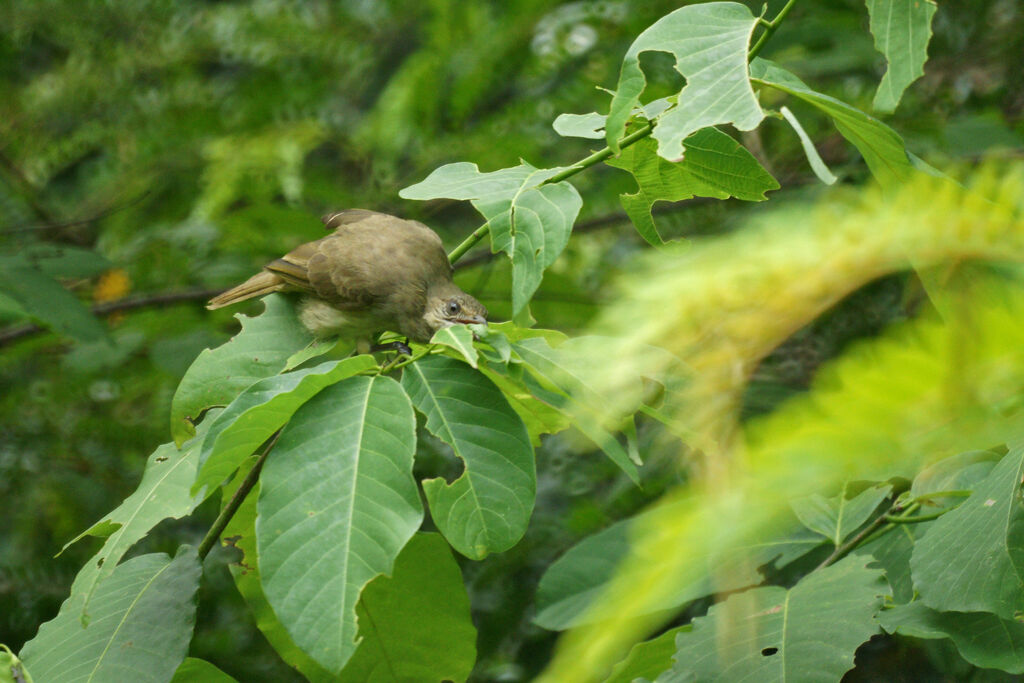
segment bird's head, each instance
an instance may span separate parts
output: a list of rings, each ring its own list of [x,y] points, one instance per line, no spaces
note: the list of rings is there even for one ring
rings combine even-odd
[[[472,324],[486,324],[487,310],[481,303],[471,296],[453,286],[446,291],[434,293],[428,299],[428,303],[423,318],[429,327],[435,332],[442,328],[461,323]]]

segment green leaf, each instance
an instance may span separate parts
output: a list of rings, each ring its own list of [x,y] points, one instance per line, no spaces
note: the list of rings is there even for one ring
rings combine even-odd
[[[326,387],[359,373],[376,367],[376,363],[371,355],[358,355],[344,360],[322,363],[314,367],[265,378],[249,386],[223,411],[214,419],[204,420],[211,423],[199,457],[199,471],[192,489],[197,490],[204,486],[214,487],[222,483],[238,466],[249,455],[283,426],[304,403]]]
[[[906,88],[924,74],[923,67],[927,59],[927,47],[932,34],[930,24],[938,6],[931,0],[866,0],[870,20],[869,28],[875,39],[875,47],[885,56],[888,67],[874,98],[873,107],[876,111],[894,112]]]
[[[976,486],[988,476],[1002,457],[991,451],[980,450],[963,452],[939,461],[925,468],[915,477],[909,495],[917,497],[949,491],[974,490]],[[962,502],[962,497],[941,497],[928,500],[932,506],[938,505],[942,506]],[[925,507],[923,511],[933,511]]]
[[[189,515],[206,496],[205,490],[193,495],[191,489],[196,473],[200,449],[206,432],[202,428],[198,435],[179,450],[174,444],[162,444],[149,456],[141,481],[136,490],[108,515],[65,545],[61,552],[72,544],[88,535],[106,537],[103,547],[80,570],[71,591],[82,591],[80,606],[83,613],[79,615],[86,624],[93,617],[90,606],[99,586],[114,572],[120,560],[131,547],[164,519],[179,519]]]
[[[481,559],[491,552],[500,552],[513,546],[523,535],[530,519],[536,494],[536,479],[534,454],[525,425],[496,386],[481,373],[456,360],[440,356],[421,358],[403,369],[402,385],[418,411],[425,415],[427,430],[451,446],[465,466],[462,476],[449,484],[442,478],[423,480],[423,487],[434,522],[452,545],[461,553],[473,559]]]
[[[1012,619],[1024,606],[1024,512],[1021,508],[1021,478],[1024,473],[1024,448],[1016,448],[1006,455],[976,487],[973,494],[958,507],[939,518],[915,547],[911,561],[915,586],[925,604],[940,611],[991,612],[1005,619]]]
[[[432,337],[431,343],[444,345],[454,350],[474,368],[478,366],[478,354],[473,344],[473,333],[467,325],[455,325],[439,329]]]
[[[639,55],[646,51],[671,52],[676,58],[676,70],[688,81],[678,95],[678,104],[660,115],[652,136],[659,142],[658,154],[668,160],[683,156],[683,142],[690,134],[705,127],[730,123],[740,130],[751,130],[757,127],[764,115],[753,92],[748,77],[747,54],[750,38],[758,19],[743,5],[726,1],[685,6],[663,17],[643,32],[630,47],[624,59],[616,93],[611,104],[606,129],[607,144],[615,151],[619,151],[618,140],[625,134],[625,126],[647,83],[639,63]]]
[[[578,114],[564,113],[558,116],[552,124],[555,131],[562,137],[576,137],[588,139],[601,139],[605,137],[604,129],[607,116],[592,112],[585,114]]]
[[[509,404],[522,420],[530,436],[531,443],[535,448],[541,445],[540,436],[544,434],[554,434],[568,429],[572,424],[570,418],[564,413],[532,395],[521,379],[514,378],[511,372],[501,372],[505,368],[481,365],[478,369],[501,390]]]
[[[783,106],[780,110],[783,117],[790,125],[796,133],[813,172],[824,184],[831,185],[837,181],[837,177],[830,171],[818,153],[816,148],[797,118],[787,107]]]
[[[1015,620],[1003,619],[987,612],[940,612],[927,607],[921,600],[879,612],[877,619],[886,632],[926,639],[950,638],[964,659],[978,667],[999,669],[1014,674],[1024,673],[1024,625]]]
[[[829,116],[841,134],[858,149],[876,180],[885,187],[896,185],[908,179],[917,172],[908,157],[903,140],[895,131],[876,119],[835,98],[813,91],[796,76],[770,61],[758,58],[750,64],[750,75],[752,81],[787,93],[805,101]]]
[[[412,472],[416,424],[412,407],[399,384],[390,378],[355,376],[328,387],[300,408],[283,431],[262,473],[256,528],[264,592],[296,644],[330,672],[338,673],[356,649],[356,601],[364,586],[377,575],[390,572],[395,557],[422,522],[423,513]]]
[[[0,257],[0,269],[5,269],[13,265],[35,268],[51,278],[68,278],[75,279],[91,277],[111,268],[112,264],[104,257],[92,249],[45,243],[38,243],[26,247],[12,257]]]
[[[542,337],[519,340],[513,344],[513,349],[527,366],[534,377],[547,386],[529,385],[532,394],[572,417],[574,426],[597,446],[636,483],[640,483],[637,465],[608,430],[607,424],[624,416],[609,414],[609,407],[617,405],[621,401],[612,401],[593,385],[588,376],[588,369],[603,360],[596,354],[592,338],[575,338],[555,349]],[[635,388],[639,390],[639,379]]]
[[[189,368],[179,385],[172,400],[171,413],[171,433],[176,443],[181,443],[195,432],[193,423],[207,408],[227,405],[243,390],[261,379],[280,373],[292,355],[309,344],[311,337],[298,321],[290,300],[283,295],[275,294],[264,298],[265,312],[254,318],[237,315],[242,325],[241,332],[219,348],[203,350]]]
[[[604,592],[621,562],[628,555],[633,526],[644,524],[645,513],[636,517],[618,522],[576,544],[550,566],[540,580],[537,591],[535,623],[550,630],[564,630],[591,621],[587,610]],[[705,560],[709,570],[699,579],[679,589],[659,605],[659,609],[671,610],[698,598],[717,592],[726,592],[758,584],[762,579],[756,567],[794,550],[788,541],[768,542],[756,546],[747,546],[729,551],[728,556]],[[822,544],[816,538],[811,544],[803,543],[800,554]]]
[[[583,202],[574,186],[566,182],[541,184],[564,169],[538,169],[524,162],[519,166],[482,174],[475,164],[462,162],[443,166],[435,170],[424,181],[400,191],[402,198],[423,200],[437,198],[470,200],[487,221],[494,252],[503,251],[512,259],[513,269],[512,301],[514,315],[523,311],[542,280],[544,270],[554,262],[566,246],[574,222]]]
[[[282,623],[276,616],[263,591],[260,575],[255,526],[260,485],[258,480],[252,492],[245,498],[223,532],[224,542],[243,554],[238,561],[229,565],[229,570],[240,593],[248,606],[257,627],[281,658],[312,683],[331,683],[337,680],[337,676],[331,674],[297,646]],[[225,486],[222,498],[226,502],[234,494],[238,486],[255,463],[257,458],[253,457],[240,468],[233,481]]]
[[[34,683],[34,680],[21,661],[6,645],[0,643],[0,683]]]
[[[605,161],[608,165],[628,171],[636,178],[638,193],[620,195],[623,206],[639,232],[650,244],[656,246],[663,243],[651,216],[651,208],[656,201],[678,201],[698,196],[724,199],[732,196],[749,201],[760,201],[766,199],[764,192],[779,188],[778,183],[745,148],[724,133],[714,128],[705,128],[694,133],[686,139],[686,153],[681,161],[674,163],[658,156],[655,141],[644,139],[622,150],[619,156]]]
[[[85,589],[79,585],[80,575],[56,617],[42,626],[34,639],[27,643],[20,654],[31,671],[35,683],[65,683],[132,680],[142,683],[163,683],[169,680],[186,655],[195,617],[195,595],[198,588],[201,568],[195,548],[182,546],[173,560],[165,554],[149,554],[131,559],[118,566],[97,588],[94,598],[94,615],[88,626],[84,628],[79,618]]]
[[[830,540],[837,547],[868,519],[882,501],[890,495],[893,486],[886,484],[879,484],[868,488],[847,500],[848,481],[839,496],[827,499],[818,494],[791,501],[791,506],[799,519],[806,527]]]
[[[675,653],[675,641],[678,634],[691,631],[693,627],[688,624],[671,629],[650,640],[639,643],[632,648],[626,658],[614,667],[611,674],[603,683],[633,683],[637,678],[653,680],[672,667],[672,658]]]
[[[170,683],[237,683],[236,679],[227,674],[214,665],[204,660],[189,657],[184,660],[175,673]]]
[[[438,534],[417,533],[396,558],[391,577],[380,576],[369,583],[361,594],[357,608],[361,643],[340,676],[343,681],[354,683],[374,683],[436,681],[464,681],[472,670],[475,659],[476,631],[470,617],[470,605],[460,570],[443,538]]]
[[[924,522],[916,524],[900,524],[888,532],[856,548],[855,554],[873,557],[883,570],[892,592],[892,601],[897,604],[909,602],[915,595],[910,565],[910,560],[915,546],[921,537],[931,526],[934,522]]]
[[[769,683],[775,681],[837,681],[854,665],[854,650],[879,630],[873,618],[882,602],[879,570],[866,568],[864,558],[854,556],[806,576],[790,590],[774,586],[762,587],[736,594],[711,608],[706,616],[694,619],[692,632],[678,634],[674,669],[657,681],[682,681],[695,674],[697,680],[754,681]]]
[[[27,314],[58,333],[83,342],[107,340],[107,331],[105,326],[77,297],[62,286],[54,279],[36,268],[21,264],[17,259],[9,258],[0,261],[0,290],[24,309]]]

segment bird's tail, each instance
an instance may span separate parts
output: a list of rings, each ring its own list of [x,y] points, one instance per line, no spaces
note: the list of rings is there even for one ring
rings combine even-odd
[[[253,298],[288,289],[287,283],[280,277],[272,272],[262,271],[241,284],[211,299],[207,305],[207,309],[213,310]]]

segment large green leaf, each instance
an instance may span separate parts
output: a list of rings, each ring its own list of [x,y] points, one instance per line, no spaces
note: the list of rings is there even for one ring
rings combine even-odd
[[[85,342],[107,340],[107,328],[80,300],[49,275],[15,258],[0,259],[0,291],[18,304],[29,315],[60,334]]]
[[[640,53],[647,51],[671,52],[676,58],[676,69],[688,81],[678,95],[678,104],[659,117],[652,136],[659,142],[658,154],[669,160],[684,155],[683,141],[692,133],[706,127],[729,123],[741,130],[753,130],[764,116],[748,80],[747,52],[751,34],[758,21],[744,5],[730,2],[715,2],[685,6],[663,17],[643,32],[630,47],[624,59],[616,93],[611,104],[606,129],[608,145],[618,152],[618,140],[625,134],[625,126],[647,83],[639,62]]]
[[[189,368],[179,385],[172,400],[171,413],[171,433],[177,443],[181,443],[195,432],[193,423],[207,408],[227,405],[243,390],[261,379],[277,374],[283,370],[290,356],[310,343],[311,337],[298,321],[290,300],[283,295],[276,294],[264,298],[265,312],[254,318],[238,315],[242,328],[238,334],[222,346],[202,351]]]
[[[1024,474],[1024,448],[1015,448],[997,464],[963,504],[939,518],[915,547],[911,561],[914,583],[925,605],[941,611],[990,612],[1006,619],[1013,619],[1024,607],[1024,512],[1022,508],[1021,479]]]
[[[80,606],[82,612],[79,616],[87,623],[91,617],[91,603],[99,585],[113,573],[123,555],[162,520],[182,518],[190,514],[206,495],[204,490],[193,496],[191,488],[196,475],[199,453],[206,432],[202,427],[196,437],[179,449],[173,444],[160,445],[149,457],[141,481],[136,490],[108,515],[65,545],[65,549],[73,543],[87,536],[107,537],[102,547],[80,570],[72,590],[82,592]]]
[[[377,575],[390,572],[395,557],[422,522],[423,513],[412,472],[416,421],[408,398],[394,379],[356,376],[328,387],[302,406],[282,432],[262,473],[256,530],[263,586],[267,599],[297,645],[329,671],[339,672],[356,649],[356,602],[363,587]]]
[[[298,671],[311,683],[330,683],[338,678],[325,669],[296,645],[287,630],[277,617],[266,598],[261,581],[255,529],[260,484],[258,483],[243,501],[223,532],[224,541],[242,553],[238,561],[229,565],[229,570],[240,593],[248,606],[257,627],[281,658]],[[255,456],[241,466],[233,481],[224,486],[223,500],[228,501],[256,461]]]
[[[495,366],[481,365],[479,369],[486,376],[502,391],[506,399],[523,421],[530,436],[531,443],[536,447],[541,445],[540,436],[544,434],[551,434],[566,430],[571,426],[571,419],[563,412],[532,395],[523,382],[521,370],[509,369],[499,365]]]
[[[514,314],[523,311],[540,283],[545,269],[553,263],[566,246],[574,222],[582,205],[582,200],[573,186],[566,182],[543,184],[563,168],[538,169],[524,162],[519,166],[482,174],[475,164],[460,162],[439,167],[421,182],[401,190],[402,198],[424,200],[438,198],[469,200],[486,219],[494,252],[503,251],[511,258],[513,266],[512,300]]]
[[[858,149],[876,180],[887,188],[910,178],[916,171],[909,158],[902,138],[892,129],[876,119],[835,98],[813,91],[796,76],[768,60],[757,58],[750,64],[750,76],[752,81],[787,93],[805,101],[829,116],[841,134]]]
[[[70,596],[63,604],[57,617],[41,626],[38,635],[26,644],[21,654],[36,683],[66,683],[108,681],[138,681],[142,683],[166,683],[186,656],[195,616],[195,594],[198,588],[201,568],[195,549],[184,545],[173,559],[164,554],[149,554],[131,559],[118,566],[95,590],[93,617],[86,628],[79,618],[84,591],[77,577]]]
[[[866,4],[870,15],[870,31],[874,35],[876,48],[885,56],[888,67],[874,98],[873,107],[876,111],[891,112],[895,110],[906,88],[923,74],[923,67],[927,57],[927,49],[931,34],[931,22],[938,6],[931,0],[867,0]]]
[[[233,472],[240,463],[276,431],[287,422],[299,407],[324,388],[361,372],[376,367],[376,363],[371,355],[358,355],[344,360],[325,362],[310,368],[265,378],[249,386],[222,412],[211,423],[199,457],[199,471],[192,489],[197,490],[204,486],[217,486]]]
[[[424,681],[464,681],[472,670],[476,652],[476,630],[470,618],[470,605],[460,570],[443,538],[436,534],[416,534],[397,557],[390,577],[380,576],[369,583],[361,594],[357,608],[360,644],[340,676],[343,681],[354,683],[418,683]]]
[[[984,612],[940,612],[927,607],[921,600],[879,612],[877,619],[886,632],[926,639],[950,638],[964,659],[979,667],[1000,669],[1015,674],[1024,673],[1024,625],[1016,620],[1002,619],[993,614]]]
[[[730,197],[751,201],[760,201],[766,199],[764,192],[780,187],[777,182],[746,149],[726,134],[714,128],[705,128],[690,135],[686,140],[686,153],[681,161],[674,163],[658,156],[655,141],[644,139],[622,150],[619,156],[606,160],[608,165],[629,171],[636,178],[638,193],[620,195],[621,203],[642,237],[654,246],[663,243],[651,215],[651,208],[656,201],[678,201],[698,196],[724,199]]]
[[[658,679],[659,683],[692,680],[692,676],[701,681],[756,681],[766,683],[777,681],[834,682],[853,666],[855,649],[879,630],[873,616],[882,603],[881,571],[865,567],[866,558],[850,557],[834,565],[811,573],[789,590],[774,586],[762,587],[736,594],[710,609],[707,615],[693,620],[693,631],[677,635],[677,651],[673,669]]]
[[[838,546],[869,518],[883,500],[889,496],[892,490],[892,485],[882,484],[872,486],[847,499],[848,481],[839,496],[828,499],[818,494],[792,501],[791,506],[799,519],[806,527],[830,540],[834,545]]]
[[[450,484],[442,478],[424,480],[423,487],[434,522],[452,545],[467,557],[480,560],[489,553],[503,551],[513,546],[525,532],[532,512],[536,493],[536,479],[534,455],[526,427],[500,391],[486,376],[462,362],[441,355],[421,359],[403,369],[402,384],[418,411],[425,415],[427,429],[449,445],[466,466],[462,475]]]

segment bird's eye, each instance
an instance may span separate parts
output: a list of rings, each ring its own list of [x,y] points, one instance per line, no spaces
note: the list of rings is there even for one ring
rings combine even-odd
[[[461,309],[460,304],[456,301],[452,300],[447,303],[446,308],[446,312],[450,315],[455,315],[459,313]]]

